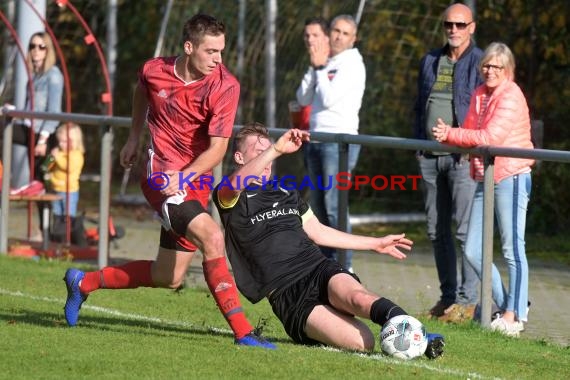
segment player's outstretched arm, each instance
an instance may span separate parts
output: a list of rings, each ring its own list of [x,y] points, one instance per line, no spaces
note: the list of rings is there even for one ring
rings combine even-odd
[[[405,259],[407,255],[400,250],[410,251],[414,242],[405,238],[405,234],[389,235],[382,237],[371,237],[349,234],[321,224],[315,216],[311,216],[308,220],[304,222],[303,227],[308,236],[318,245],[341,249],[364,250],[374,251],[381,254],[386,254],[398,259]]]
[[[382,237],[376,238],[371,238],[375,240],[376,247],[372,250],[378,253],[386,254],[399,259],[403,259],[407,256],[399,249],[410,251],[414,242],[406,238],[404,233],[400,234],[393,234]]]
[[[220,201],[224,204],[230,204],[232,200],[237,198],[240,192],[252,182],[263,174],[264,169],[274,160],[283,154],[293,153],[299,150],[302,145],[303,141],[309,141],[309,132],[296,129],[291,129],[286,132],[271,146],[256,157],[246,163],[229,176],[230,186],[223,186],[219,188],[218,195]],[[240,179],[248,179],[247,183],[239,183]]]

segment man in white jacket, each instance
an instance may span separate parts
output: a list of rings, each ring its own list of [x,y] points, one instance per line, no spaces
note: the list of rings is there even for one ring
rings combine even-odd
[[[296,94],[298,103],[303,106],[311,105],[310,132],[358,134],[359,114],[365,87],[366,72],[362,57],[354,45],[357,39],[357,24],[351,15],[339,15],[332,20],[330,29],[329,46],[326,45],[326,38],[307,45],[310,57],[310,67],[304,76]],[[310,142],[305,150],[305,164],[314,187],[310,191],[309,203],[320,222],[334,228],[338,228],[338,191],[335,180],[339,170],[338,162],[339,152],[339,145],[335,143]],[[356,164],[360,149],[360,145],[350,145],[348,167],[351,172]],[[345,262],[340,264],[352,272],[352,252],[347,250]],[[326,257],[336,257],[336,251],[326,247],[321,248]],[[346,223],[348,227],[350,233],[350,224]]]

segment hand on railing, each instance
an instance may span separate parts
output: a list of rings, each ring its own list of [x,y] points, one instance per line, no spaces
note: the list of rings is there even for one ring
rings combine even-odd
[[[5,110],[14,110],[17,108],[13,105],[8,103],[5,103],[0,109],[0,116],[3,116]]]

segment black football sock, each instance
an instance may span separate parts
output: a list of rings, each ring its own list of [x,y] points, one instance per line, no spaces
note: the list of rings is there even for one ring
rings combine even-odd
[[[378,300],[374,301],[371,307],[370,315],[370,319],[374,322],[380,325],[384,325],[388,320],[396,316],[401,315],[407,315],[407,313],[400,307],[387,298],[379,298]]]

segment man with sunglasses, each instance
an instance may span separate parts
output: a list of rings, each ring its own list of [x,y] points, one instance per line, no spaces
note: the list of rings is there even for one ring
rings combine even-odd
[[[475,185],[469,174],[469,165],[461,155],[432,151],[421,151],[416,154],[422,177],[428,236],[432,243],[437,271],[440,283],[441,299],[428,311],[431,317],[446,321],[460,321],[472,318],[477,300],[478,279],[474,270],[464,258],[464,249],[468,222]],[[454,4],[447,8],[443,15],[442,25],[447,41],[445,46],[431,51],[421,59],[418,80],[418,95],[415,108],[416,114],[414,129],[414,138],[434,140],[431,130],[439,117],[454,127],[461,127],[468,109],[472,92],[483,82],[477,67],[483,53],[471,39],[476,27],[471,9],[464,4]],[[455,238],[460,242],[462,254],[461,281],[458,281],[455,242],[452,236],[452,219],[456,224]]]

